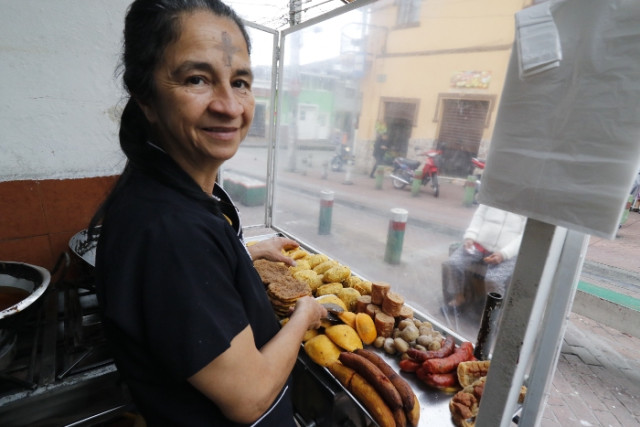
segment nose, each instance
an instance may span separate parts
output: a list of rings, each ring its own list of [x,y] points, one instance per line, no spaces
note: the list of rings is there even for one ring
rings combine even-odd
[[[233,88],[229,86],[221,86],[214,90],[208,107],[210,111],[230,117],[236,117],[242,114],[244,110],[243,104],[239,100]]]

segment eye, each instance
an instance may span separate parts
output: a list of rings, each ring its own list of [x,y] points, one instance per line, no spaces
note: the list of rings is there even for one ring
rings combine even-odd
[[[202,76],[190,76],[186,79],[186,83],[190,85],[196,86],[205,84],[206,81],[205,80]]]
[[[246,90],[250,90],[251,88],[251,83],[245,80],[241,79],[238,79],[234,81],[233,80],[232,85],[233,87]]]

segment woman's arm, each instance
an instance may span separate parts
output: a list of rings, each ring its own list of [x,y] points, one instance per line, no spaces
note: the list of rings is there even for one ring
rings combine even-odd
[[[275,336],[261,349],[256,348],[252,329],[248,326],[231,341],[231,347],[190,378],[189,382],[215,403],[230,420],[242,423],[249,423],[260,417],[271,405],[285,384],[295,364],[304,333],[309,329],[319,327],[321,318],[327,315],[326,309],[311,297],[303,297],[297,301],[295,309],[289,320]]]

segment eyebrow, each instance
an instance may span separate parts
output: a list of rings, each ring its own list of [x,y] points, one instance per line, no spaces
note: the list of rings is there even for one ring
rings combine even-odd
[[[212,74],[216,74],[215,70],[210,63],[206,62],[192,61],[185,61],[178,66],[171,74],[175,77],[192,70],[199,70],[208,73]],[[236,70],[234,74],[236,76],[246,76],[253,80],[253,71],[249,68],[241,68]]]

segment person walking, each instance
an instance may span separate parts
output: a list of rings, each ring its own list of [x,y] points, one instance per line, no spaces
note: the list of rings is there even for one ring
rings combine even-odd
[[[375,162],[370,174],[370,178],[374,178],[375,172],[378,166],[384,164],[385,155],[388,149],[388,134],[385,132],[378,135],[374,144],[373,157],[374,155]]]

